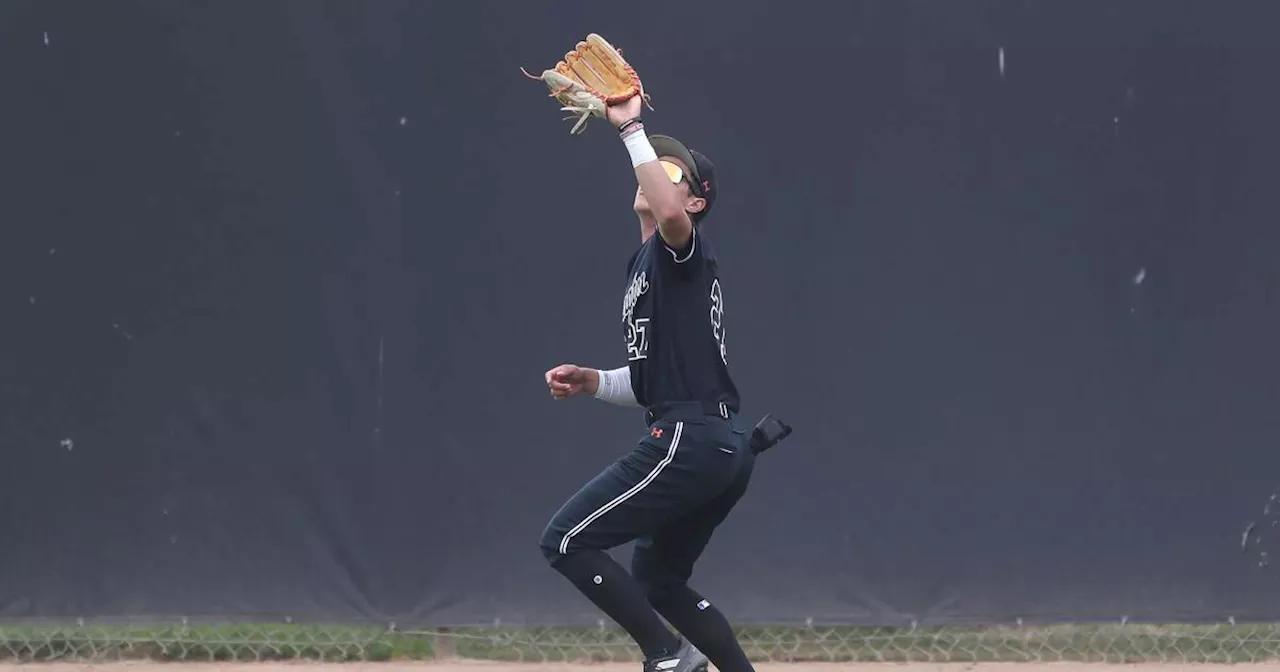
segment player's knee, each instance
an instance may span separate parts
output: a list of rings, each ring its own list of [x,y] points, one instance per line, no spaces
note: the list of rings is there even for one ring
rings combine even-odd
[[[554,563],[556,559],[560,556],[558,543],[550,539],[548,534],[544,532],[540,540],[539,546],[542,554],[548,563]]]
[[[563,537],[562,533],[558,533],[550,524],[544,530],[541,536],[539,546],[544,557],[548,563],[553,564],[564,555],[560,551],[560,545]]]

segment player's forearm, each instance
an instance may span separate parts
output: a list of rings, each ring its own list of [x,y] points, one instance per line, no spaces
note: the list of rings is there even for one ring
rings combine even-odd
[[[683,205],[676,187],[658,161],[652,161],[636,167],[635,172],[638,183],[643,191],[647,202],[655,218],[661,223],[675,220],[683,216]]]
[[[660,164],[641,124],[637,123],[624,129],[622,136],[625,145],[631,157],[637,180],[651,211],[663,233],[663,238],[672,244],[684,244],[691,226],[684,210],[679,191]]]
[[[680,249],[687,245],[692,235],[692,224],[684,210],[677,191],[661,166],[655,162],[638,167],[636,171],[638,180],[643,190],[657,224],[662,240],[671,247]],[[660,195],[656,201],[650,195],[650,189],[657,189]]]
[[[639,404],[635,397],[631,382],[629,365],[620,368],[611,370],[599,370],[591,369],[588,373],[588,381],[584,383],[584,390],[596,398],[611,404],[622,406],[638,407]]]

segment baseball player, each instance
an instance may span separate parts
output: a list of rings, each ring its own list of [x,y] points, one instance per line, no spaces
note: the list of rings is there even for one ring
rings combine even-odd
[[[739,395],[727,368],[722,290],[717,259],[700,225],[717,198],[715,167],[706,157],[670,137],[646,134],[639,96],[607,108],[606,119],[618,130],[639,181],[633,208],[640,221],[641,244],[631,257],[622,294],[621,318],[627,365],[607,371],[564,363],[546,372],[545,380],[555,400],[586,394],[606,402],[644,409],[647,427],[634,448],[583,486],[552,516],[539,545],[551,565],[634,638],[645,656],[644,672],[703,672],[711,660],[721,672],[753,671],[724,614],[686,582],[716,527],[724,520],[747,489],[756,458],[739,418]],[[630,574],[613,560],[605,550],[636,540]],[[664,617],[680,634],[673,634],[662,621]]]

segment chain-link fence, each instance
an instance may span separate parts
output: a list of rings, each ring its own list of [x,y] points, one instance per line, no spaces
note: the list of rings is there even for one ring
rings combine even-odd
[[[0,626],[0,660],[42,661],[53,660],[95,661],[133,659],[164,661],[254,661],[296,659],[331,661],[371,661],[455,658],[532,662],[639,661],[639,652],[625,634],[613,628],[514,628],[490,627],[399,631],[394,627],[278,625],[256,623],[251,625],[47,626]],[[1148,662],[1209,663],[1280,662],[1280,624],[1145,625],[1129,624],[986,627],[744,627],[738,635],[753,660],[781,662],[829,661],[836,662],[1049,662],[1064,661],[1121,663]]]

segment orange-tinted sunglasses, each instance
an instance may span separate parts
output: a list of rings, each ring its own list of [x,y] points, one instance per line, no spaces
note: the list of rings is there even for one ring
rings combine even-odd
[[[660,160],[660,163],[671,180],[673,184],[679,184],[685,177],[683,170],[679,165],[665,160]],[[701,196],[702,191],[701,186],[696,184],[691,179],[689,183],[694,194]]]
[[[682,181],[684,176],[682,168],[678,165],[668,161],[663,160],[659,162],[671,180],[673,184],[677,184]]]

